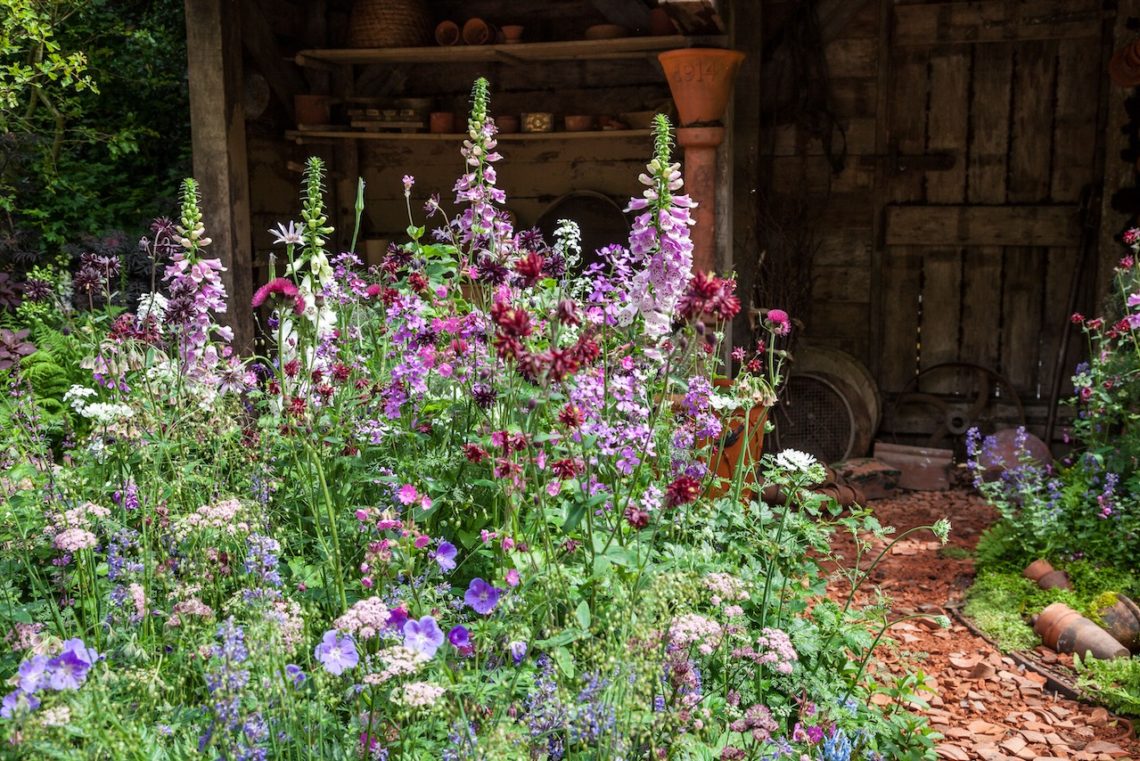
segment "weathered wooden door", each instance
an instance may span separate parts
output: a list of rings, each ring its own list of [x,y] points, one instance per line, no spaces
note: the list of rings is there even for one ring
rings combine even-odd
[[[1008,377],[1026,403],[1047,397],[1065,322],[1069,288],[1076,271],[1081,230],[1080,203],[1083,189],[1097,180],[1097,110],[1103,81],[1101,1],[1097,0],[985,0],[981,2],[901,2],[891,8],[890,59],[882,112],[888,116],[879,140],[884,152],[878,183],[883,205],[878,265],[879,381],[884,392],[900,392],[921,370],[946,361],[976,363]],[[954,392],[953,373],[934,379],[926,391]]]

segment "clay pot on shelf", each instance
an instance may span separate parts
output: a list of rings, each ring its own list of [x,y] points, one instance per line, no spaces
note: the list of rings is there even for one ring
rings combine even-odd
[[[552,113],[548,112],[532,112],[522,114],[522,131],[529,133],[548,133],[553,131],[554,117]]]
[[[1068,606],[1063,603],[1054,603],[1045,608],[1034,623],[1034,630],[1043,640],[1045,645],[1060,653],[1074,653],[1082,657],[1091,656],[1100,659],[1111,659],[1129,656],[1129,652],[1124,646],[1103,629]]]
[[[565,118],[565,131],[572,132],[589,131],[594,127],[594,117],[591,115],[567,115]]]
[[[1104,624],[1104,629],[1133,653],[1140,653],[1140,607],[1131,599],[1123,595],[1117,595],[1114,604],[1102,608],[1097,612]]]
[[[1055,570],[1049,561],[1043,558],[1034,561],[1024,569],[1023,576],[1035,582],[1045,575]]]
[[[658,55],[679,113],[682,126],[722,121],[730,97],[736,73],[746,56],[739,51],[719,49],[687,48],[663,52]]]
[[[489,24],[482,19],[478,18],[473,18],[466,21],[462,28],[462,38],[465,43],[469,45],[482,45],[492,43],[495,37],[495,33]]]
[[[503,25],[501,29],[504,44],[516,44],[521,43],[524,29],[522,25]]]
[[[458,44],[461,39],[461,31],[459,25],[452,21],[446,20],[441,22],[435,27],[434,34],[434,38],[437,44],[441,46],[453,46]]]
[[[447,134],[454,133],[456,129],[455,125],[456,121],[454,112],[432,112],[429,117],[429,127],[431,133],[442,134]]]
[[[294,109],[297,125],[328,125],[331,121],[331,107],[333,100],[330,96],[322,95],[299,94],[294,96]]]
[[[676,26],[666,10],[660,7],[652,9],[649,13],[649,34],[652,36],[670,36],[677,33]]]
[[[520,126],[520,120],[518,116],[511,114],[505,114],[494,117],[495,123],[500,134],[511,134],[519,132]]]

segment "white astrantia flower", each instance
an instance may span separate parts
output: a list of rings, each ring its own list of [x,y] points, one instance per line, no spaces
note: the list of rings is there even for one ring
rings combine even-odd
[[[795,450],[788,449],[783,451],[776,455],[775,461],[778,466],[788,471],[807,474],[817,462],[816,458],[811,454]]]

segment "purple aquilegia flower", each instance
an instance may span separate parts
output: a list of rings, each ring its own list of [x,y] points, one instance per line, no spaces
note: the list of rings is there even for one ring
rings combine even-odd
[[[525,657],[528,649],[528,644],[524,641],[513,641],[508,644],[508,650],[510,653],[513,661],[516,665],[520,664]]]
[[[454,545],[446,541],[442,541],[432,556],[439,566],[442,571],[449,572],[455,569],[456,565],[455,559],[457,551]]]
[[[338,637],[336,630],[329,630],[324,635],[320,644],[315,648],[314,655],[328,673],[337,676],[359,664],[359,656],[351,637]]]
[[[434,656],[439,647],[443,644],[445,638],[435,619],[430,616],[425,616],[418,621],[410,619],[404,623],[403,630],[405,646],[412,650],[419,652],[430,658]]]
[[[477,577],[471,581],[464,597],[464,602],[475,611],[481,615],[489,615],[496,606],[503,591],[494,587],[482,579]]]

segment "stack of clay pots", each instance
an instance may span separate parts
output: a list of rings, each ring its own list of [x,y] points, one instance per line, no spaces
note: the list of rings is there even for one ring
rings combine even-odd
[[[1129,650],[1106,631],[1065,604],[1057,602],[1050,605],[1044,609],[1034,622],[1034,630],[1043,640],[1045,645],[1058,652],[1067,653],[1074,653],[1082,657],[1090,656],[1100,659],[1111,659],[1129,656]]]
[[[1140,608],[1130,599],[1122,595],[1114,595],[1110,603],[1096,612],[1105,625],[1104,629],[1063,603],[1054,603],[1045,608],[1034,620],[1034,629],[1047,646],[1058,652],[1075,653],[1083,657],[1089,654],[1102,660],[1128,656],[1130,652],[1140,652]],[[1065,572],[1055,569],[1047,560],[1039,559],[1025,568],[1023,575],[1037,583],[1042,589],[1072,589],[1071,584]]]
[[[1045,559],[1039,559],[1030,564],[1022,573],[1025,577],[1037,583],[1041,589],[1072,589],[1071,584],[1066,573],[1056,569]]]

